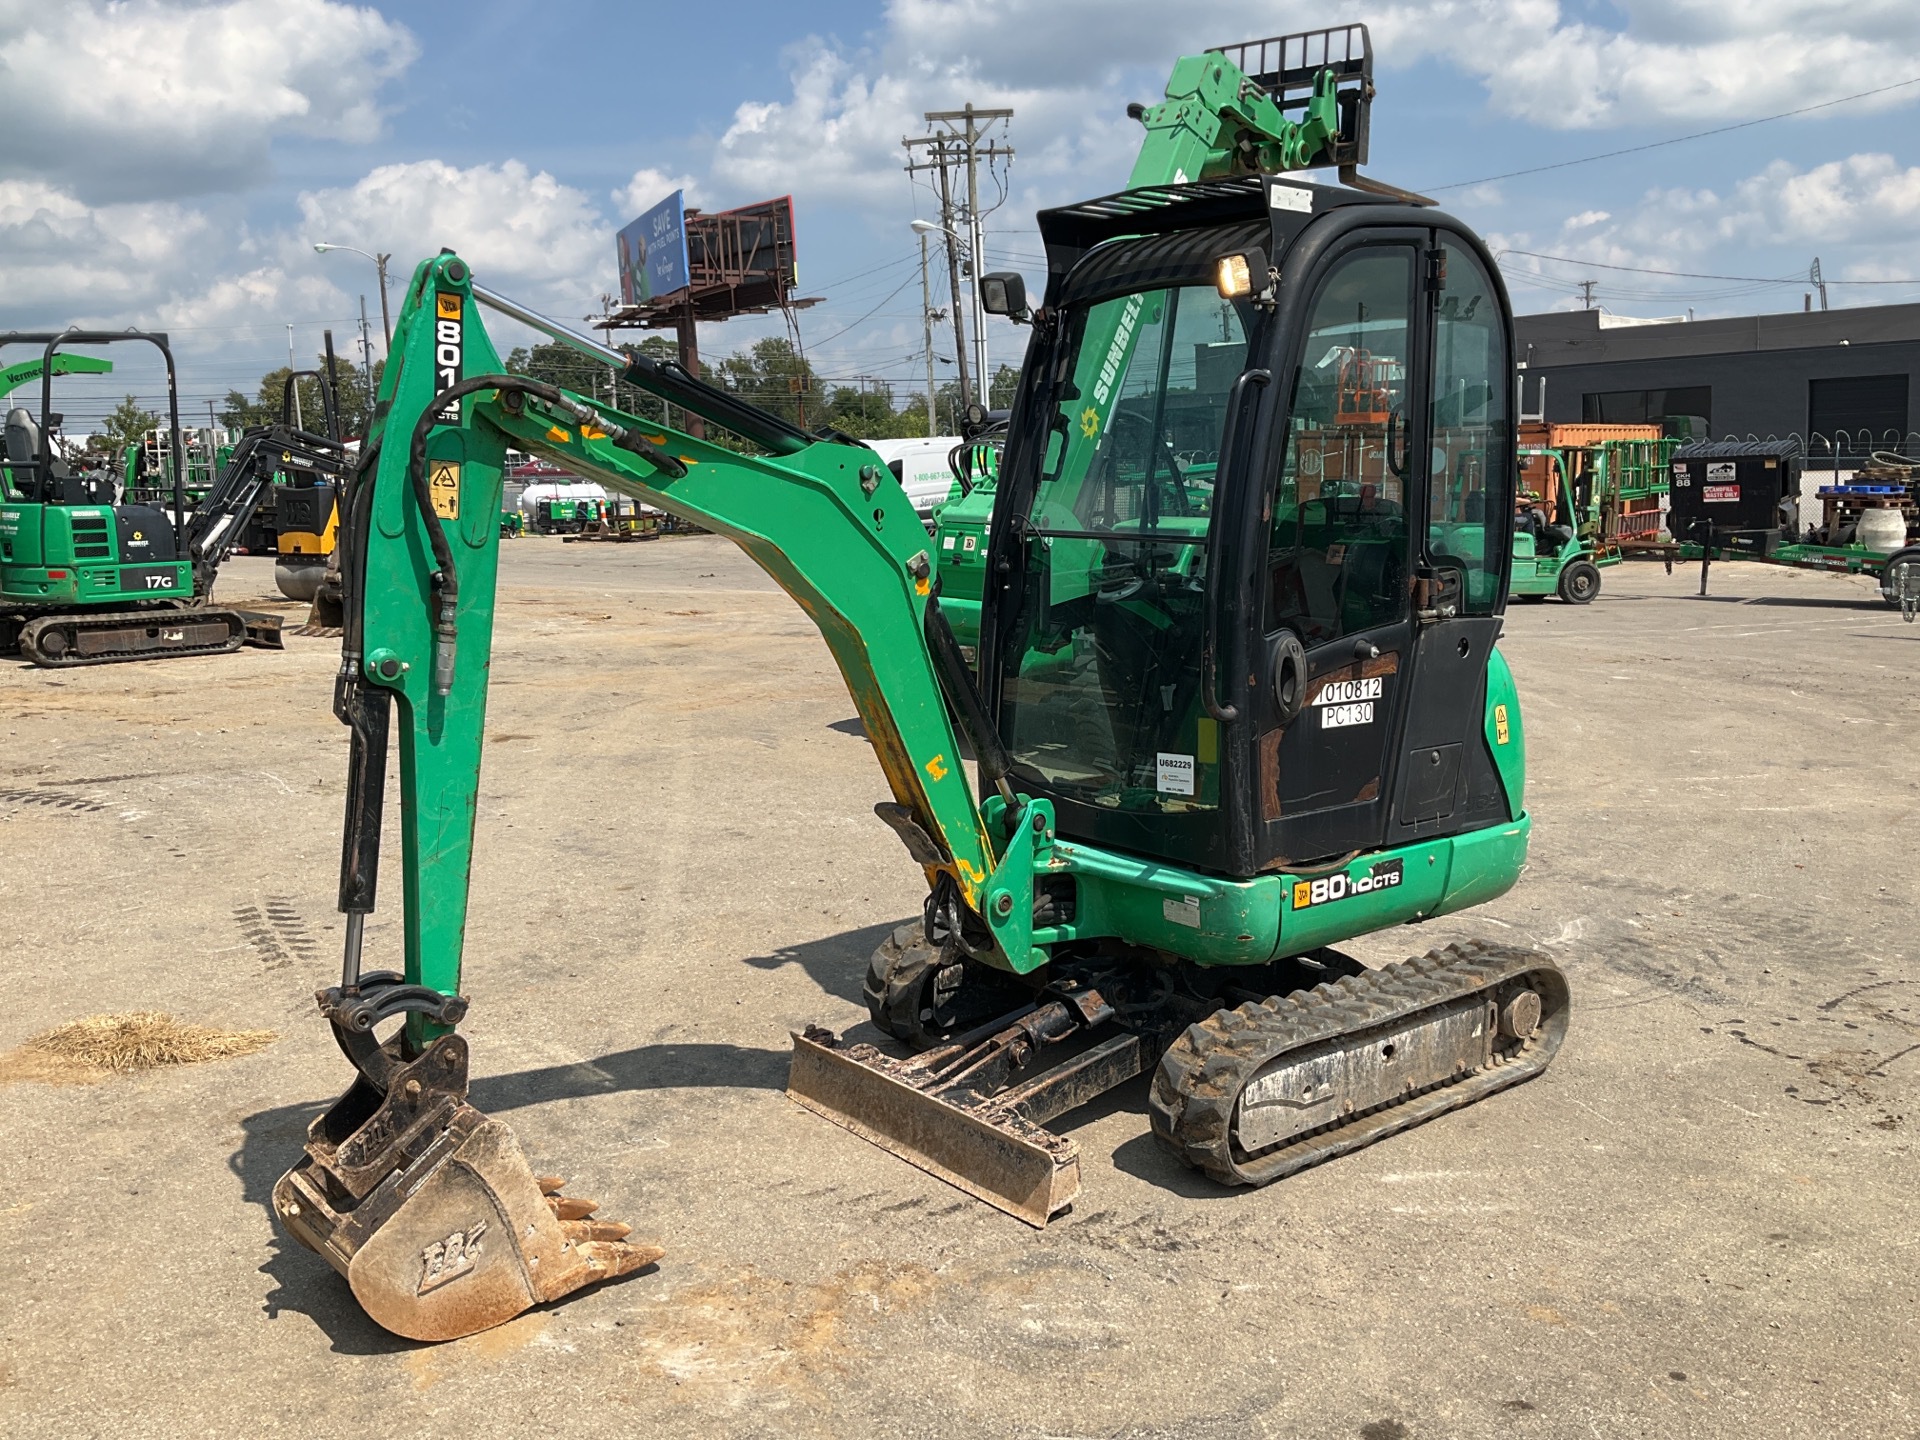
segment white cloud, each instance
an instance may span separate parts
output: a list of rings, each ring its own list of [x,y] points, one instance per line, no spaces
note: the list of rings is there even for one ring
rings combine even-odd
[[[1448,60],[1482,81],[1494,108],[1537,125],[1566,129],[1679,120],[1740,119],[1828,101],[1913,74],[1920,65],[1920,9],[1906,0],[1868,0],[1843,5],[1817,0],[1657,0],[1622,0],[1627,26],[1619,31],[1573,19],[1556,0],[1415,0],[1386,8],[1371,18],[1376,55],[1382,64],[1403,65],[1431,55]],[[1863,109],[1895,107],[1913,99],[1910,90],[1863,103]],[[1871,72],[1858,64],[1866,54],[1875,57]]]
[[[1782,160],[1738,182],[1724,194],[1709,189],[1657,188],[1613,213],[1588,209],[1569,216],[1545,239],[1523,232],[1490,235],[1494,250],[1535,251],[1586,263],[1591,269],[1517,253],[1502,259],[1503,268],[1516,291],[1545,290],[1569,305],[1581,279],[1595,279],[1598,301],[1624,313],[1698,300],[1702,311],[1768,309],[1796,300],[1795,290],[1809,288],[1802,278],[1771,287],[1700,276],[1804,277],[1816,253],[1828,282],[1920,278],[1912,236],[1920,222],[1920,166],[1903,167],[1888,155],[1864,152],[1802,170]],[[1836,286],[1835,303],[1870,305],[1914,298],[1920,287],[1850,287]]]
[[[325,0],[222,0],[199,5],[170,0],[0,0],[0,135],[0,175],[39,177],[93,202],[179,197],[245,187],[268,177],[271,139],[282,133],[364,143],[380,133],[379,89],[410,64],[417,50],[410,33],[374,10]]]
[[[76,317],[119,313],[123,308],[150,305],[166,294],[169,279],[191,266],[206,245],[211,222],[206,214],[168,202],[89,207],[64,189],[33,180],[0,180],[0,294],[10,297],[17,324],[70,324]]]
[[[818,39],[810,39],[791,53],[791,95],[786,101],[742,103],[719,143],[712,163],[716,175],[730,186],[757,199],[790,192],[802,180],[811,195],[898,206],[907,193],[900,139],[909,127],[918,128],[924,103],[906,77],[883,74],[870,82],[863,67]]]
[[[614,263],[611,224],[584,191],[563,184],[545,171],[532,173],[517,159],[459,169],[436,159],[380,166],[350,187],[301,193],[298,201],[308,241],[326,241],[394,254],[405,284],[405,266],[444,247],[458,250],[485,285],[525,294],[528,299],[583,301],[610,281]]]
[[[714,152],[714,174],[756,196],[794,189],[879,208],[899,204],[902,135],[922,132],[921,110],[961,103],[1012,104],[1018,113],[1021,176],[1041,178],[1048,199],[1086,193],[1085,174],[1123,175],[1138,147],[1139,129],[1121,117],[1125,101],[1158,99],[1158,82],[1174,58],[1207,43],[1230,43],[1324,23],[1324,13],[1301,3],[1275,9],[1238,0],[1192,0],[1180,6],[1111,4],[1111,0],[891,0],[884,30],[870,49],[849,53],[814,37],[792,48],[786,96],[742,104]],[[1742,0],[1621,0],[1622,30],[1590,24],[1557,0],[1401,0],[1369,15],[1377,66],[1383,73],[1439,58],[1480,83],[1495,110],[1550,129],[1745,118],[1836,98],[1920,71],[1920,7],[1909,0]],[[1908,104],[1917,93],[1908,89],[1860,104],[1859,113]],[[1863,54],[1875,57],[1871,73],[1857,63]]]
[[[634,172],[627,184],[610,192],[615,211],[622,224],[658,204],[677,190],[684,192],[684,204],[690,208],[706,208],[709,204],[704,185],[692,175],[672,174],[657,168],[643,167]]]

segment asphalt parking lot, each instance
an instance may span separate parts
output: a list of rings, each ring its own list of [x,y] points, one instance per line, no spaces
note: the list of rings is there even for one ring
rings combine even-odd
[[[267,1192],[348,1074],[310,1000],[338,967],[335,887],[347,736],[329,712],[338,642],[291,637],[287,651],[52,673],[0,662],[0,935],[6,957],[0,1051],[76,1015],[144,1008],[281,1037],[251,1057],[70,1085],[0,1084],[0,1433],[53,1437],[397,1434],[1339,1437],[1888,1436],[1920,1434],[1920,1252],[1913,1138],[1920,1125],[1920,948],[1915,939],[1919,630],[1880,605],[1869,582],[1722,565],[1703,601],[1692,573],[1619,566],[1594,606],[1515,605],[1503,643],[1520,683],[1531,759],[1532,864],[1515,891],[1479,911],[1357,943],[1377,963],[1478,933],[1547,947],[1573,982],[1574,1029],[1554,1068],[1534,1083],[1264,1191],[1228,1194],[1176,1166],[1148,1137],[1141,1081],[1075,1119],[1085,1190],[1074,1212],[1035,1232],[799,1109],[782,1095],[790,1028],[856,1024],[866,953],[919,905],[920,873],[870,808],[886,791],[827,652],[799,610],[723,541],[702,536],[620,548],[528,539],[507,545],[467,958],[477,1105],[512,1122],[531,1159],[668,1251],[659,1267],[461,1343],[416,1347],[372,1326],[325,1263],[276,1233]],[[221,581],[229,603],[272,591],[266,562],[235,561]],[[368,965],[394,955],[398,870],[391,862]]]

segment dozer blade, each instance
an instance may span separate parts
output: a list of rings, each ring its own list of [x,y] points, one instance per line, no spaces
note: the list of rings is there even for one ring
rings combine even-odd
[[[1077,1144],[1027,1119],[1012,1104],[979,1099],[969,1092],[935,1088],[923,1059],[896,1061],[867,1044],[843,1045],[829,1032],[815,1028],[795,1034],[788,1095],[801,1105],[961,1189],[1039,1228],[1074,1201],[1080,1188]]]
[[[363,1078],[310,1128],[305,1157],[274,1186],[275,1211],[289,1233],[341,1271],[365,1312],[384,1328],[408,1338],[435,1342],[474,1334],[591,1284],[644,1268],[663,1256],[660,1248],[628,1242],[626,1225],[591,1219],[595,1202],[561,1196],[558,1178],[535,1176],[508,1127],[466,1103],[466,1047],[460,1036],[448,1034],[411,1062],[395,1065],[384,1096]]]
[[[258,648],[283,650],[285,646],[282,630],[283,622],[281,616],[272,613],[243,610],[236,610],[244,625],[246,645]]]

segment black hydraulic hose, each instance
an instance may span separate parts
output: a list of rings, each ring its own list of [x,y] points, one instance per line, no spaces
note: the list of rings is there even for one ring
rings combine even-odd
[[[934,579],[923,617],[923,632],[938,680],[974,748],[983,782],[1008,793],[1004,781],[1013,764],[966,664],[955,635],[940,605],[940,580]]]
[[[734,432],[778,455],[798,453],[815,443],[817,438],[782,418],[698,379],[676,361],[659,361],[644,355],[631,356],[623,378],[629,383]]]
[[[435,581],[439,587],[432,676],[433,692],[443,698],[451,693],[458,639],[457,619],[458,577],[444,527],[433,506],[425,453],[428,436],[449,404],[481,391],[530,395],[603,432],[612,444],[629,451],[674,479],[688,473],[683,462],[555,386],[519,375],[495,374],[470,377],[438,393],[414,425],[408,463],[410,490],[439,569]]]
[[[372,478],[382,449],[379,441],[366,444],[349,474],[338,501],[340,520],[336,538],[335,564],[341,587],[342,619],[342,679],[357,679],[364,629],[364,536],[371,517]],[[336,712],[344,722],[347,718],[336,698]]]

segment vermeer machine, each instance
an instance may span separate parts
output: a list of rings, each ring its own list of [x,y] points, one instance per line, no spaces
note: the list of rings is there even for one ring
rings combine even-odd
[[[1510,308],[1487,250],[1464,226],[1404,193],[1310,185],[1264,172],[1363,160],[1365,67],[1318,66],[1289,116],[1272,107],[1287,78],[1214,52],[1180,61],[1166,107],[1202,118],[1195,88],[1259,114],[1262,132],[1217,174],[1043,212],[1047,293],[1030,311],[1019,275],[988,278],[989,308],[1031,325],[987,545],[976,683],[946,623],[926,530],[878,457],[858,443],[812,435],[666,363],[616,353],[478,285],[465,260],[447,251],[416,268],[399,319],[379,424],[346,491],[340,547],[346,621],[335,709],[352,732],[340,902],[348,921],[342,977],[320,1003],[357,1075],[274,1192],[281,1223],[338,1267],[373,1319],[427,1340],[467,1333],[659,1256],[531,1172],[506,1126],[468,1105],[462,955],[493,623],[502,471],[509,449],[529,452],[735,542],[802,605],[837,659],[888,786],[877,812],[927,879],[925,912],[873,955],[866,993],[874,1025],[912,1058],[815,1029],[795,1037],[789,1093],[804,1106],[1037,1226],[1079,1192],[1077,1148],[1047,1122],[1114,1086],[1148,1073],[1153,1133],[1181,1160],[1227,1185],[1261,1185],[1517,1084],[1547,1066],[1568,1023],[1567,984],[1542,954],[1477,942],[1370,971],[1333,948],[1350,937],[1469,908],[1511,888],[1528,853],[1523,726],[1513,680],[1498,650],[1516,475]],[[481,310],[512,316],[754,447],[747,455],[505,372]],[[404,879],[401,968],[367,969],[361,929],[373,907],[389,745],[397,737]],[[1364,415],[1343,402],[1339,356],[1369,354],[1379,383]]]

